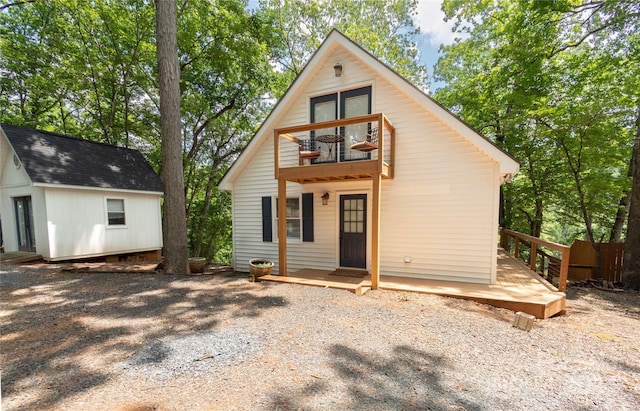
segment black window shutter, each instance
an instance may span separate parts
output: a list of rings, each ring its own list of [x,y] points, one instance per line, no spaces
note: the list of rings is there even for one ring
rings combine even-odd
[[[314,232],[313,197],[313,193],[302,193],[302,233],[304,242],[314,242]]]
[[[272,202],[270,196],[262,197],[262,229],[263,241],[267,242],[271,242],[273,238],[272,233]]]

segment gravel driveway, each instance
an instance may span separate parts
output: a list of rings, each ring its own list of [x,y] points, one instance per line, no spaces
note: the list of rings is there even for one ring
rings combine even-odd
[[[616,294],[588,288],[569,288],[566,316],[537,321],[530,333],[512,327],[513,312],[471,302],[429,295],[372,290],[361,297],[341,290],[276,283],[249,283],[248,276],[234,273],[199,276],[171,276],[149,273],[114,273],[62,272],[54,266],[39,268],[4,266],[0,271],[2,410],[400,410],[637,410],[640,403],[640,294],[628,292]]]

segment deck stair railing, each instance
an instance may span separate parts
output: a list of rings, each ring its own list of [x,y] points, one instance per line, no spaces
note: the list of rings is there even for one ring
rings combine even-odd
[[[547,277],[558,277],[558,290],[562,292],[566,291],[570,257],[570,251],[571,247],[557,243],[552,242],[518,232],[502,228],[500,244],[503,249],[517,258],[520,258],[520,248],[523,246],[530,248],[529,261],[528,260],[529,268],[544,275],[546,270]],[[558,256],[545,252],[539,248],[542,247],[555,251]],[[513,238],[513,253],[511,246]]]

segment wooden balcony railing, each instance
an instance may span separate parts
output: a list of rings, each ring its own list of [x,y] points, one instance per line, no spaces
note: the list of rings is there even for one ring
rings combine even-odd
[[[529,267],[533,271],[544,273],[544,267],[546,266],[550,275],[557,274],[558,278],[558,290],[562,292],[566,291],[570,257],[570,251],[571,247],[557,243],[551,242],[535,237],[507,229],[501,229],[501,240],[499,245],[516,258],[520,258],[520,246],[523,245],[530,248]],[[556,257],[539,249],[539,247],[544,247],[556,251],[560,253],[560,257]],[[513,253],[511,253],[511,238],[514,239]],[[538,257],[540,257],[540,271],[537,270],[538,264]]]
[[[393,168],[395,153],[395,129],[387,117],[382,113],[368,115],[317,123],[312,123],[278,129],[274,130],[274,156],[275,178],[302,183],[324,181],[340,181],[358,179],[370,179],[378,173],[384,178],[393,178]],[[355,142],[370,141],[366,153],[353,148]],[[317,135],[312,140],[312,132]],[[375,132],[375,142],[372,137]],[[345,153],[349,153],[348,158]]]

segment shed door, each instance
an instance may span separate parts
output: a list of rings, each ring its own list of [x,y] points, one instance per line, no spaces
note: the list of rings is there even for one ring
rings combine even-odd
[[[14,199],[16,214],[17,229],[19,250],[21,251],[34,252],[36,251],[35,237],[34,233],[32,204],[30,196],[25,196],[23,197],[18,197]]]
[[[356,195],[340,195],[340,267],[366,268],[366,208],[367,198],[366,194],[360,194]]]

